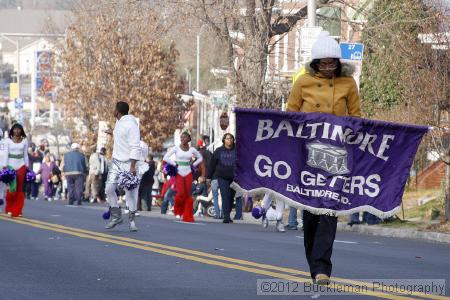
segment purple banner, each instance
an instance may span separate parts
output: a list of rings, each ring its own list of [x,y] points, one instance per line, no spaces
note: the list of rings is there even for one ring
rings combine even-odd
[[[381,218],[386,218],[395,214],[399,208],[405,186],[415,154],[424,134],[428,131],[428,127],[384,122],[351,117],[338,117],[333,115],[317,113],[297,113],[266,110],[242,109],[236,108],[236,138],[237,162],[233,187],[239,193],[259,194],[268,193],[292,206],[303,208],[315,214],[344,215],[362,211],[367,211]]]

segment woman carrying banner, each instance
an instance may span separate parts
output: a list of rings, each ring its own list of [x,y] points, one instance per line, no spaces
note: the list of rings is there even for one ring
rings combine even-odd
[[[339,44],[324,30],[313,45],[311,53],[312,61],[305,66],[307,73],[299,77],[294,84],[288,100],[287,111],[298,112],[316,112],[332,114],[338,116],[346,116],[361,117],[360,100],[355,80],[351,77],[354,67],[340,62],[341,52]],[[331,258],[337,225],[337,217],[322,215],[314,215],[305,209],[303,218],[304,232],[304,243],[306,255],[313,281],[321,285],[329,284],[332,268]]]
[[[5,212],[11,215],[11,217],[18,217],[22,216],[22,210],[24,206],[24,186],[27,167],[29,165],[28,148],[28,142],[22,125],[16,123],[11,128],[9,132],[9,139],[5,139],[5,151],[3,163],[3,168],[9,167],[16,170],[16,179],[9,184],[9,188],[6,195],[6,201]]]
[[[192,186],[193,175],[191,169],[191,164],[196,168],[203,160],[202,156],[194,147],[190,147],[189,143],[191,139],[190,133],[186,130],[180,135],[181,142],[180,146],[175,146],[165,154],[163,160],[169,164],[177,167],[177,173],[175,181],[176,192],[174,209],[174,213],[178,219],[182,216],[182,221],[187,222],[194,222],[193,211]],[[171,155],[175,155],[175,161],[171,160]],[[196,158],[195,162],[191,163],[194,156]]]

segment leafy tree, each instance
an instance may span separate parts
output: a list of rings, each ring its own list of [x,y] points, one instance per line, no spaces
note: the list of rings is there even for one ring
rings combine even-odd
[[[166,29],[158,14],[150,4],[138,1],[122,0],[114,2],[103,0],[101,1],[79,1],[73,11],[74,20],[67,32],[67,38],[61,49],[61,62],[63,66],[63,87],[60,98],[65,107],[73,138],[83,140],[91,145],[95,145],[99,121],[108,121],[111,129],[114,125],[113,111],[115,103],[120,100],[128,102],[130,106],[130,113],[139,118],[142,139],[154,150],[160,149],[163,143],[174,131],[182,125],[184,112],[188,109],[188,103],[184,103],[177,95],[181,86],[176,74],[175,64],[178,54],[173,43],[165,46],[160,38]]]

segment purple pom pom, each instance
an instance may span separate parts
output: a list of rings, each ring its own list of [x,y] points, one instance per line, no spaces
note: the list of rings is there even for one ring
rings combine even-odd
[[[175,177],[177,173],[177,166],[169,165],[171,164],[166,164],[164,167],[163,172],[168,175],[172,177]]]
[[[4,200],[2,199],[0,199],[0,205],[1,207],[4,203]]]
[[[195,174],[197,170],[197,169],[192,163],[190,166],[192,174]]]
[[[25,179],[27,183],[34,182],[35,182],[36,178],[36,176],[35,172],[32,172],[34,171],[28,169],[26,173],[26,175]]]
[[[11,182],[15,180],[16,176],[16,170],[7,168],[0,171],[0,181],[5,182],[3,183],[8,184]]]
[[[126,171],[124,171],[119,173],[118,182],[119,189],[120,188],[128,190],[131,190],[136,188],[139,187],[140,181],[140,179],[135,175],[130,172]]]
[[[264,208],[257,206],[252,209],[252,216],[257,219],[261,218],[264,214],[265,216],[265,212]]]
[[[110,210],[109,208],[108,211],[107,211],[102,214],[102,218],[106,220],[109,220],[111,215]]]

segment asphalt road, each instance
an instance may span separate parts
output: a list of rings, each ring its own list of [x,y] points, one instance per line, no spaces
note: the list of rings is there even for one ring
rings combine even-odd
[[[445,297],[433,297],[423,294],[395,296],[380,290],[361,291],[357,296],[328,296],[319,291],[309,295],[299,295],[302,282],[309,282],[307,265],[304,255],[302,231],[275,232],[273,225],[267,230],[258,225],[241,223],[225,224],[198,219],[196,224],[179,223],[173,219],[141,216],[137,218],[138,233],[129,233],[127,222],[111,230],[104,229],[105,221],[100,217],[105,208],[97,205],[69,206],[62,202],[26,201],[23,218],[13,219],[0,213],[0,299],[260,299],[277,299],[281,298],[304,299],[450,299]],[[414,240],[386,238],[338,232],[333,253],[333,278],[337,283],[346,284],[353,280],[360,284],[363,279],[423,279],[443,279],[450,283],[450,244],[437,244]],[[267,296],[257,295],[257,279],[272,280],[270,291],[278,293]],[[288,290],[291,289],[291,296],[280,296]],[[450,288],[446,287],[446,294],[450,296]],[[285,284],[280,280],[292,280]]]

